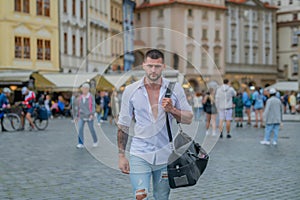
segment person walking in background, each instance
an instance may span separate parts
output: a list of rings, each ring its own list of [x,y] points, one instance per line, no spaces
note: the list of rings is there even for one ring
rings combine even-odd
[[[289,100],[291,109],[290,112],[292,115],[296,114],[296,103],[297,105],[296,100],[296,95],[295,91],[291,91],[290,98]]]
[[[285,93],[281,98],[284,110],[283,109],[284,113],[285,115],[287,113],[288,99],[289,96],[287,90]]]
[[[98,126],[100,126],[101,119],[102,115],[103,107],[103,98],[101,98],[101,93],[99,90],[96,94],[95,98],[96,108],[96,114]]]
[[[108,116],[110,108],[110,98],[108,94],[108,92],[104,92],[103,90],[103,94],[104,94],[102,98],[103,98],[103,115],[101,119],[104,121],[107,121]]]
[[[270,96],[271,97],[267,100],[265,109],[263,115],[266,124],[265,129],[265,131],[264,140],[259,143],[266,145],[270,145],[270,136],[272,131],[274,132],[273,145],[277,145],[278,140],[278,136],[280,125],[282,121],[282,111],[281,102],[276,96],[276,91],[274,88],[270,88],[269,92]]]
[[[204,111],[206,114],[206,135],[210,134],[209,133],[210,124],[212,127],[212,135],[216,135],[216,126],[217,108],[215,102],[215,91],[213,88],[209,88],[209,90],[206,94],[203,99],[203,105]]]
[[[44,101],[44,104],[48,114],[48,118],[49,116],[52,120],[53,117],[51,111],[52,104],[51,100],[51,96],[49,95],[50,94],[46,95],[46,97]]]
[[[203,110],[203,103],[202,105],[203,98],[201,93],[199,92],[198,92],[194,95],[193,100],[194,116],[195,121],[199,121],[201,116],[201,114]]]
[[[216,105],[218,109],[220,123],[219,121],[220,137],[221,139],[223,136],[223,123],[225,120],[226,124],[227,138],[231,138],[230,131],[230,127],[231,125],[233,105],[232,101],[234,96],[236,96],[236,92],[230,85],[229,87],[229,83],[228,79],[224,79],[223,84],[222,86],[217,89],[216,94]]]
[[[235,110],[236,126],[237,127],[243,127],[243,110],[244,106],[243,101],[243,96],[241,92],[239,92],[236,94],[238,95],[233,98],[233,102]]]
[[[0,108],[1,110],[4,109],[8,108],[8,110],[11,106],[9,101],[9,97],[11,93],[11,90],[9,88],[5,87],[4,89],[3,87],[2,93],[0,95]],[[1,111],[1,126],[2,132],[7,131],[4,127],[3,124],[3,119],[4,119],[3,117],[4,113],[5,112]]]
[[[84,83],[81,87],[82,94],[80,96],[78,100],[78,108],[76,121],[78,121],[78,132],[79,130],[78,139],[78,143],[77,148],[84,148],[84,124],[87,123],[91,134],[93,138],[93,147],[97,147],[98,143],[98,141],[96,133],[94,127],[94,122],[95,104],[95,100],[92,94],[89,92],[90,86],[88,83]]]
[[[247,116],[247,125],[251,125],[251,107],[252,105],[251,94],[250,90],[247,86],[243,88],[243,92],[242,96],[243,102],[245,108],[245,112]]]
[[[24,96],[24,101],[22,103],[25,107],[25,108],[22,113],[21,118],[21,123],[22,127],[21,130],[24,130],[25,122],[25,118],[27,119],[30,125],[30,130],[33,130],[35,126],[31,117],[34,111],[34,105],[36,98],[36,96],[34,92],[29,90],[27,87],[23,87],[21,91]]]
[[[258,127],[258,123],[260,120],[260,127],[263,128],[263,116],[264,100],[264,96],[261,91],[261,89],[260,87],[256,87],[256,89],[254,93],[253,94],[253,107],[255,111],[255,122],[256,122],[254,126],[256,128]]]
[[[120,107],[118,95],[117,91],[113,91],[111,99],[111,104],[112,116],[110,124],[111,123],[112,125],[112,121],[113,119],[116,123],[117,122],[118,114],[119,116]]]

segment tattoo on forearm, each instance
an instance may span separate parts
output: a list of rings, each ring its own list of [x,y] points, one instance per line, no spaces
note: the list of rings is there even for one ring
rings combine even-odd
[[[118,132],[118,137],[117,135],[119,153],[125,153],[127,143],[128,139],[128,133],[127,128],[121,127],[119,127]]]

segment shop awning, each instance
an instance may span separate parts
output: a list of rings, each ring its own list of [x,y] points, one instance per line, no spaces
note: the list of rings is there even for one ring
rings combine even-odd
[[[29,81],[30,77],[33,72],[34,71],[1,71],[0,74],[0,85],[23,85],[23,83]]]
[[[108,80],[114,87],[117,90],[119,90],[122,85],[126,84],[126,82],[130,80],[130,79],[134,77],[132,77],[132,73],[128,72],[130,73],[121,74],[111,75],[104,75],[104,78]]]
[[[45,89],[49,89],[55,87],[55,84],[50,81],[47,79],[42,75],[38,73],[34,73],[31,75],[35,80],[35,87],[39,90]]]
[[[265,89],[274,88],[277,90],[284,91],[293,91],[291,90],[298,91],[299,89],[299,85],[297,81],[293,81],[295,82],[278,82],[272,85],[271,85]]]
[[[94,80],[94,83],[97,90],[112,90],[114,89],[114,85],[109,82],[105,77],[101,76],[97,73],[85,73],[77,74],[57,73],[51,73],[47,74],[43,74],[43,77],[49,82],[44,82],[44,84],[41,88],[51,88],[52,91],[71,91],[76,90],[84,83],[89,81],[92,85],[91,80]]]
[[[93,79],[96,79],[98,74],[96,73],[92,73],[76,74],[56,73],[43,74],[43,76],[50,82],[54,84],[51,88],[52,88],[53,91],[71,91],[74,89],[78,89],[84,82],[88,82]]]

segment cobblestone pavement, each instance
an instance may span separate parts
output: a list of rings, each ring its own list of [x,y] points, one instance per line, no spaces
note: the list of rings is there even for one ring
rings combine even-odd
[[[75,127],[69,119],[55,119],[50,121],[49,127],[43,132],[26,132],[0,133],[0,199],[132,199],[131,188],[128,175],[123,175],[117,170],[111,168],[101,163],[85,149],[76,149],[75,146],[77,141]],[[259,141],[263,138],[263,129],[256,129],[252,127],[236,128],[232,126],[232,139],[220,139],[210,154],[210,160],[207,169],[196,186],[171,191],[170,199],[274,199],[300,199],[300,147],[299,122],[288,122],[281,128],[278,146],[268,146],[260,145]],[[103,123],[101,128],[114,144],[116,140],[116,128],[108,123]],[[204,133],[203,123],[201,123],[196,140],[202,141]],[[101,146],[96,148],[101,152]]]

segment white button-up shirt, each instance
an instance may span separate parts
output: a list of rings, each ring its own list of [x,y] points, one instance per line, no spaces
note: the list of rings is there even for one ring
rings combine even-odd
[[[119,115],[118,124],[129,127],[132,122],[132,119],[135,118],[134,131],[132,139],[130,151],[130,154],[141,157],[148,162],[155,165],[166,164],[169,156],[171,152],[167,130],[165,112],[161,105],[163,99],[170,81],[164,78],[163,78],[159,96],[158,109],[158,114],[156,120],[152,114],[152,110],[147,91],[144,84],[144,77],[142,79],[126,87],[122,97],[121,109]],[[177,83],[176,83],[171,97],[173,104],[177,109],[187,111],[192,111],[191,107],[188,103],[183,88]],[[169,115],[171,120],[173,115]]]

